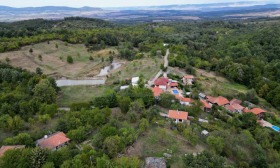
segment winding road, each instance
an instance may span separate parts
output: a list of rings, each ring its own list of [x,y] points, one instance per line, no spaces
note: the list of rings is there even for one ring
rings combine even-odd
[[[167,77],[167,73],[169,72],[165,72],[164,73],[161,69],[155,76],[153,79],[148,81],[148,85],[151,86],[153,85],[155,80],[160,77],[160,76],[163,72],[163,75],[165,77]],[[170,53],[168,48],[164,57],[164,67],[168,67],[168,57]]]

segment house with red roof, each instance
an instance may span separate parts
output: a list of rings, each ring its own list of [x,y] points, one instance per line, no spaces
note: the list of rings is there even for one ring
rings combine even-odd
[[[192,85],[194,81],[194,76],[190,75],[186,75],[188,76],[184,76],[182,80],[183,80],[184,83],[188,85]]]
[[[190,98],[186,98],[179,95],[174,96],[177,97],[175,98],[181,102],[179,103],[183,105],[190,106],[191,105],[192,99]]]
[[[207,96],[207,102],[212,103],[210,104],[215,104],[220,106],[224,106],[230,104],[230,102],[226,98],[222,96],[216,97]]]
[[[255,108],[251,109],[245,108],[247,109],[242,110],[246,113],[250,112],[254,114],[259,118],[257,119],[262,119],[264,115],[265,111],[266,113],[267,111],[260,108]]]
[[[163,91],[163,90],[156,86],[153,88],[152,87],[152,91],[155,98],[156,96],[156,98],[160,96],[161,93],[162,95]]]
[[[175,123],[183,123],[187,121],[188,119],[188,112],[181,111],[175,110],[169,110],[168,114],[168,118],[172,119],[172,121],[173,119]]]
[[[201,100],[203,106],[201,107],[203,107],[203,111],[206,112],[210,112],[211,111],[211,107],[213,107],[205,100]]]
[[[240,114],[244,111],[242,110],[246,107],[244,107],[239,104],[234,104],[230,105],[226,105],[225,108],[230,112],[236,113],[240,113]]]
[[[2,146],[0,149],[0,157],[2,157],[5,153],[6,151],[11,150],[20,149],[25,148],[25,145],[15,145],[13,146]]]
[[[239,105],[243,102],[242,101],[237,99],[233,99],[230,101],[230,105],[236,104],[240,104]]]
[[[169,83],[169,87],[171,88],[175,88],[178,87],[178,83],[173,81]]]
[[[70,142],[70,139],[68,138],[67,137],[63,132],[58,132],[48,136],[46,134],[43,138],[36,141],[36,146],[43,148],[46,148],[52,150],[56,150],[66,145]]]
[[[157,79],[156,79],[154,83],[154,85],[164,90],[166,90],[168,86],[169,82],[169,79],[167,78],[162,77]]]

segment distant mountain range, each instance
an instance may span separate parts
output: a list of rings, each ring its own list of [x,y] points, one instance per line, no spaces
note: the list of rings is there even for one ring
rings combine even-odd
[[[224,3],[202,4],[173,5],[161,6],[152,6],[130,7],[103,8],[89,7],[75,8],[71,7],[57,6],[31,7],[19,8],[4,6],[0,6],[0,22],[7,22],[39,18],[50,19],[60,19],[66,17],[76,16],[93,18],[97,18],[114,21],[123,22],[128,22],[132,21],[137,22],[157,22],[161,21],[184,20],[211,19],[244,19],[262,17],[280,17],[280,2],[277,4],[272,4],[261,2],[235,2],[233,3]]]

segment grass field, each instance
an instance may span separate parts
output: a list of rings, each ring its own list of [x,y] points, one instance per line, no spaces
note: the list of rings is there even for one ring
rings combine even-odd
[[[103,85],[101,86],[73,86],[61,87],[61,93],[59,94],[57,102],[60,107],[69,107],[72,103],[83,102],[87,102],[93,100],[94,97],[97,97],[103,95],[106,91],[114,88],[116,86]]]
[[[102,67],[108,63],[106,61],[110,54],[108,53],[111,51],[117,52],[116,48],[107,48],[103,50],[92,52],[93,53],[88,52],[86,47],[82,44],[67,44],[61,41],[50,41],[50,43],[45,42],[23,47],[18,51],[14,51],[0,54],[0,60],[4,62],[6,61],[6,58],[9,58],[9,63],[13,66],[20,67],[34,72],[38,66],[41,68],[45,74],[50,75],[57,77],[79,78],[86,77],[91,77],[97,75]],[[69,56],[73,57],[74,63],[72,64],[67,63],[67,57]],[[95,59],[90,62],[89,58],[91,56]],[[42,60],[38,59],[40,54],[42,56]],[[32,48],[33,52],[31,53],[28,51]],[[101,61],[103,56],[104,62]],[[56,45],[58,46],[56,49]]]
[[[157,57],[151,58],[147,57],[142,59],[128,62],[125,63],[124,66],[123,66],[112,74],[110,76],[108,80],[107,81],[108,83],[112,83],[114,81],[119,80],[123,80],[127,78],[130,78],[142,75],[144,76],[144,79],[148,80],[157,74],[157,73],[160,69],[160,64],[163,63],[163,59],[159,57]]]

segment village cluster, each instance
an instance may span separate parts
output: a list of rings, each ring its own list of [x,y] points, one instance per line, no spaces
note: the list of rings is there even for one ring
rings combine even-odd
[[[216,97],[208,96],[202,93],[199,93],[199,98],[202,104],[203,111],[207,112],[211,112],[213,105],[216,105],[224,108],[230,112],[242,114],[243,113],[252,113],[257,116],[259,124],[264,127],[270,127],[279,132],[280,131],[278,127],[274,126],[268,122],[263,120],[263,116],[266,111],[260,108],[254,108],[250,109],[241,105],[242,101],[237,99],[233,99],[229,101],[227,98],[220,96]],[[193,99],[186,97],[182,95],[190,95],[191,92],[184,93],[181,89],[178,88],[178,81],[173,80],[165,77],[161,77],[156,79],[153,84],[151,88],[155,99],[160,99],[160,95],[165,92],[168,92],[174,95],[177,100],[183,105],[188,106],[192,106]],[[37,147],[46,148],[53,151],[58,149],[68,144],[71,140],[62,132],[57,132],[50,135],[46,135],[40,139],[35,142]],[[173,110],[169,110],[168,114],[164,114],[164,116],[171,119],[176,123],[190,123],[189,119],[188,112],[184,111]],[[0,149],[0,157],[4,155],[7,150],[14,149],[25,148],[25,145],[16,145],[14,146],[2,146]],[[184,85],[192,85],[196,77],[190,75],[182,77],[182,81]],[[139,77],[135,77],[131,79],[131,84],[133,87],[138,85],[140,79]],[[125,86],[121,86],[120,89],[123,90],[128,88],[131,86],[127,85]],[[206,135],[209,133],[207,130],[203,130],[201,134]],[[204,122],[209,122],[203,119],[199,119],[199,121]]]

